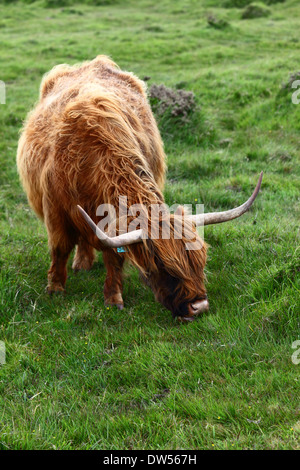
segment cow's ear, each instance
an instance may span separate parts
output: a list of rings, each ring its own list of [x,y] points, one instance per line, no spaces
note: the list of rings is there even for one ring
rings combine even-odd
[[[176,209],[174,213],[176,215],[183,217],[184,215],[184,210],[183,206],[179,205]]]

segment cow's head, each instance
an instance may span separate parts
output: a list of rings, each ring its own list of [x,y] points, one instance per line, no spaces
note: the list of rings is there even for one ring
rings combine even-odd
[[[82,208],[78,206],[85,219],[103,244],[112,248],[128,246],[128,257],[140,270],[144,282],[151,287],[157,300],[170,310],[174,316],[186,321],[191,321],[199,314],[208,310],[209,305],[204,284],[204,269],[206,261],[206,246],[197,233],[196,226],[214,224],[228,221],[240,216],[248,210],[257,196],[261,185],[262,177],[262,172],[258,183],[251,197],[242,205],[234,209],[223,212],[202,214],[184,217],[183,213],[168,214],[168,222],[162,216],[159,221],[159,234],[162,234],[162,223],[170,224],[170,236],[166,239],[160,236],[156,238],[145,238],[145,231],[140,229],[111,238],[99,229]]]
[[[169,220],[171,231],[171,236],[167,239],[149,239],[146,243],[146,249],[144,249],[144,256],[139,256],[135,251],[141,247],[134,246],[134,258],[138,259],[138,263],[144,282],[151,287],[155,295],[156,299],[172,312],[173,316],[187,321],[192,319],[197,315],[209,309],[206,291],[204,283],[205,280],[204,269],[206,261],[206,245],[197,233],[195,226],[189,219],[185,220],[176,215],[170,216]],[[176,230],[174,226],[179,228],[183,219],[182,229],[183,235],[173,237]]]

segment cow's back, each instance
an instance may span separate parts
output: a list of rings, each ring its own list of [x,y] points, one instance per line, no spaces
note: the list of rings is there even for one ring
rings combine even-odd
[[[30,203],[38,214],[43,218],[43,198],[47,197],[55,199],[66,209],[74,203],[86,203],[92,197],[97,199],[93,203],[113,202],[114,194],[113,188],[117,186],[122,190],[133,175],[146,174],[154,179],[159,188],[162,189],[165,175],[165,159],[161,139],[147,99],[144,83],[131,74],[120,70],[110,59],[104,56],[99,56],[92,61],[76,66],[60,65],[51,70],[43,79],[40,90],[40,101],[27,118],[19,143],[17,159],[19,173]]]

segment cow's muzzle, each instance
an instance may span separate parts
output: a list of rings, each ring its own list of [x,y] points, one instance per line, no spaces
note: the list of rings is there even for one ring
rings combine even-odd
[[[194,320],[200,314],[208,311],[209,309],[209,303],[206,296],[206,298],[197,300],[198,301],[192,302],[188,305],[188,314],[184,316],[180,317],[178,317],[179,320],[183,322],[190,322]]]

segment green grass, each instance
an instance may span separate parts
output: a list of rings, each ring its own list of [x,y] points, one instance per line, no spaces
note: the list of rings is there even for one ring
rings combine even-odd
[[[292,105],[290,92],[279,93],[282,83],[287,82],[291,73],[299,70],[299,17],[297,0],[269,5],[272,12],[268,18],[242,20],[239,8],[217,8],[220,2],[187,0],[178,2],[141,0],[138,4],[132,1],[112,2],[97,6],[75,4],[60,8],[44,8],[45,3],[8,3],[0,7],[1,79],[6,83],[7,105],[0,105],[0,339],[6,343],[7,363],[0,367],[0,449],[299,449],[299,366],[292,363],[292,343],[299,338],[299,197],[300,181],[299,158],[300,105]],[[176,124],[162,128],[169,170],[165,193],[167,204],[204,202],[206,211],[227,209],[244,201],[252,191],[260,172],[264,171],[263,187],[252,210],[237,221],[205,229],[205,237],[210,246],[207,274],[210,312],[192,324],[180,325],[154,299],[152,292],[141,284],[135,270],[127,266],[124,298],[127,306],[122,312],[104,307],[102,291],[105,273],[101,255],[91,272],[74,275],[69,268],[66,296],[50,298],[44,292],[49,261],[46,231],[29,208],[17,175],[15,159],[19,130],[27,112],[36,102],[42,75],[57,63],[74,63],[93,58],[100,53],[109,55],[123,68],[134,72],[140,77],[151,76],[150,82],[192,90],[196,95],[199,123],[192,119],[190,133]],[[230,23],[223,30],[210,27],[206,18],[211,14]]]

